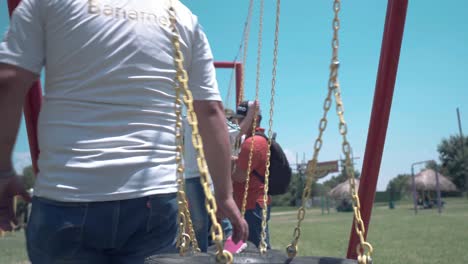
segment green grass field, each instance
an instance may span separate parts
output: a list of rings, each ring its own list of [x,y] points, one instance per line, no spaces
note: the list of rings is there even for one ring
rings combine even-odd
[[[374,263],[391,264],[409,263],[413,264],[468,263],[468,201],[464,199],[445,199],[447,203],[441,215],[438,214],[437,209],[420,210],[417,216],[413,214],[412,207],[409,203],[397,204],[396,209],[391,210],[386,206],[374,207],[370,225],[368,239],[374,248]],[[329,215],[322,215],[321,210],[313,209],[307,213],[302,230],[302,236],[299,249],[301,255],[345,257],[347,250],[352,221],[352,213],[337,213],[332,210]],[[273,216],[270,227],[272,243],[274,248],[282,249],[290,243],[293,229],[295,225],[296,214],[286,214],[282,211],[279,215]]]
[[[374,247],[374,263],[387,264],[399,264],[403,263],[418,264],[438,264],[442,263],[463,264],[468,262],[468,201],[464,199],[446,199],[446,206],[440,216],[436,209],[422,210],[415,217],[410,204],[396,204],[396,209],[390,210],[382,205],[374,208],[370,226],[369,241]],[[300,255],[345,257],[352,220],[352,213],[337,213],[331,210],[329,214],[322,215],[320,209],[313,209],[308,211],[303,224],[301,241],[299,245]],[[273,209],[270,227],[272,244],[275,249],[284,249],[290,242],[295,224],[296,213],[289,208],[282,208]],[[21,263],[27,263],[27,258],[24,246],[24,235],[22,231],[0,238],[0,264]]]

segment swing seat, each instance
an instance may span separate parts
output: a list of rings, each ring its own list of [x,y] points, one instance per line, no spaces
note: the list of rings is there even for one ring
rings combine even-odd
[[[270,250],[264,255],[260,255],[258,248],[250,242],[247,242],[247,248],[238,254],[234,254],[234,259],[233,264],[357,264],[357,260],[352,260],[336,258],[323,257],[301,256],[296,257],[292,260],[288,258],[284,252],[279,250]],[[184,256],[180,256],[179,254],[163,254],[155,256],[144,263],[147,264],[217,264],[215,252],[217,247],[214,245],[208,248],[208,253],[188,253]]]
[[[233,264],[357,264],[357,260],[352,260],[337,258],[323,257],[301,256],[290,259],[282,252],[275,250],[270,250],[264,255],[260,255],[260,253],[245,253],[235,254]],[[188,254],[185,256],[181,256],[177,254],[164,254],[155,256],[145,261],[145,264],[217,264],[215,254],[209,253],[198,253],[194,254]]]

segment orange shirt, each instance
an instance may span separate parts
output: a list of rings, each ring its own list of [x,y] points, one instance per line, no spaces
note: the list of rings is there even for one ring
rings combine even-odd
[[[264,178],[266,167],[266,163],[268,144],[267,140],[261,136],[254,136],[254,143],[251,171],[249,183],[248,194],[246,208],[247,210],[254,209],[257,202],[263,209],[264,193],[264,183],[252,172],[255,170]],[[249,137],[242,143],[241,148],[236,165],[239,168],[247,171],[248,167],[249,155],[252,142],[252,137]],[[240,210],[242,208],[242,204],[245,187],[245,182],[233,182],[234,199]],[[263,128],[257,128],[257,132],[264,132]],[[268,198],[267,204],[271,204],[271,198],[269,195]]]

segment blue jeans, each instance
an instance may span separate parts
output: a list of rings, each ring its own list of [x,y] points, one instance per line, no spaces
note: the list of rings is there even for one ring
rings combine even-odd
[[[176,252],[177,222],[177,194],[173,193],[126,200],[103,202],[59,202],[33,196],[31,217],[27,227],[26,233],[28,254],[32,264],[66,263],[71,264],[97,264],[116,263],[120,264],[143,263],[149,258],[157,254]]]
[[[205,204],[205,196],[203,188],[200,181],[200,177],[185,179],[185,185],[188,203],[189,203],[189,208],[194,229],[199,248],[203,252],[207,252],[208,244],[208,238],[210,225],[209,224],[209,219]]]
[[[222,219],[220,224],[221,224],[223,230],[224,236],[225,240],[226,239],[231,236],[232,236],[233,228],[231,223],[229,219],[225,218],[223,219]]]
[[[249,236],[248,241],[250,241],[256,245],[258,248],[261,240],[262,224],[262,210],[263,212],[262,206],[261,208],[257,202],[256,205],[255,209],[246,210],[245,213],[245,219],[249,226]],[[270,206],[268,206],[267,211],[267,217],[266,236],[266,240],[267,248],[270,249],[269,236],[268,220],[270,219]]]

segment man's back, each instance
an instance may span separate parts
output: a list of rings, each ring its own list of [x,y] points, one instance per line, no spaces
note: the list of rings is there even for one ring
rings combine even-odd
[[[63,0],[59,1],[24,0],[15,11],[7,41],[9,47],[0,51],[7,59],[21,53],[21,59],[11,63],[38,73],[45,64],[45,94],[39,120],[40,175],[36,184],[35,195],[62,201],[100,201],[133,198],[160,193],[175,192],[175,143],[174,84],[175,68],[173,60],[172,35],[167,7],[159,1],[112,1]],[[189,84],[195,99],[220,100],[215,78],[211,52],[204,33],[200,29],[197,20],[185,6],[175,1],[178,18],[178,29],[181,36],[181,47],[185,60],[185,66],[191,74]],[[10,43],[18,43],[18,50]]]

